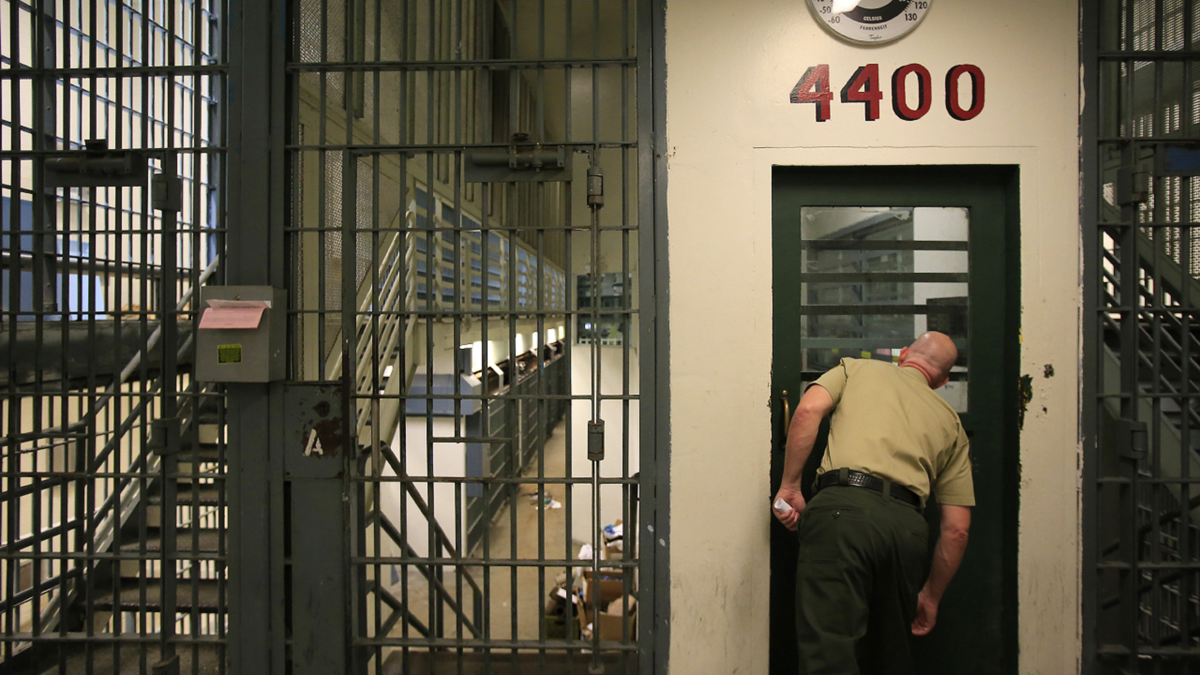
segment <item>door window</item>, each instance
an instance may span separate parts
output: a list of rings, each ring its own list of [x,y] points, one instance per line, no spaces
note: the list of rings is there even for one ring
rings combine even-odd
[[[802,366],[805,381],[813,380],[845,356],[897,362],[901,350],[926,330],[937,330],[950,336],[959,348],[959,358],[951,373],[951,381],[936,391],[959,412],[968,412],[969,360],[968,345],[969,249],[969,209],[958,207],[815,207],[801,208],[801,292]]]

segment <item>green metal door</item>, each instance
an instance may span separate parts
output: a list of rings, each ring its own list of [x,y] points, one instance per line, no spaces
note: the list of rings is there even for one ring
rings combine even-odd
[[[940,607],[938,623],[931,635],[913,641],[919,673],[1016,673],[1016,544],[1018,503],[1019,351],[1018,235],[1015,167],[950,167],[776,167],[773,176],[774,323],[772,494],[781,481],[785,409],[794,409],[806,385],[845,356],[895,361],[901,349],[924,330],[940,330],[954,338],[961,352],[950,382],[938,392],[956,408],[971,438],[976,497],[971,535],[965,558]],[[772,674],[797,672],[794,631],[794,582],[797,547],[795,535],[772,521]],[[808,486],[823,453],[824,430],[805,472]],[[938,510],[932,499],[925,512],[935,536]]]

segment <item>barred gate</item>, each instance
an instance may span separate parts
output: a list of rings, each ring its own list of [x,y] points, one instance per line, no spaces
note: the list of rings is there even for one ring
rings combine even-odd
[[[666,655],[666,550],[638,544],[666,537],[665,404],[664,284],[662,167],[653,146],[662,129],[662,3],[630,0],[370,0],[228,3],[218,0],[0,0],[0,250],[0,354],[4,354],[2,597],[0,671],[28,673],[415,672],[656,672]],[[212,357],[197,322],[220,294],[283,292],[286,303],[265,309],[286,316],[285,376],[269,381],[200,381],[197,364]]]
[[[1082,57],[1086,73],[1083,123],[1085,192],[1082,219],[1086,262],[1084,427],[1088,439],[1085,461],[1084,544],[1084,671],[1090,673],[1180,673],[1200,671],[1200,531],[1195,510],[1200,501],[1200,401],[1197,396],[1200,361],[1196,308],[1200,302],[1200,242],[1194,233],[1200,214],[1200,6],[1190,0],[1105,0],[1084,4]]]
[[[193,378],[196,291],[222,277],[224,113],[221,101],[226,79],[224,4],[207,0],[30,2],[1,0],[0,9],[0,349],[4,395],[0,416],[3,438],[3,522],[0,526],[0,626],[0,668],[8,672],[145,672],[156,663],[173,663],[188,672],[223,672],[227,612],[222,391]]]
[[[352,401],[358,441],[369,458],[349,469],[357,500],[351,511],[365,529],[351,543],[355,663],[387,672],[423,672],[448,667],[480,672],[581,672],[605,662],[613,672],[639,672],[637,599],[645,602],[635,537],[605,540],[605,525],[637,527],[639,464],[639,182],[646,132],[639,125],[639,7],[634,3],[459,1],[300,5],[289,104],[295,132],[288,154],[298,171],[294,225],[286,234],[298,265],[295,322],[304,343],[301,380],[333,380],[354,368]],[[601,272],[627,281],[604,290]],[[580,593],[583,585],[605,589],[599,598]]]

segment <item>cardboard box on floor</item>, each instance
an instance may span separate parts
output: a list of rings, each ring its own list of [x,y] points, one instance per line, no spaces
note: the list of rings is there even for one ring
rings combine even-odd
[[[637,600],[630,595],[613,601],[594,619],[591,611],[585,603],[581,611],[580,618],[581,634],[588,624],[592,624],[593,630],[599,629],[601,641],[636,641],[637,637],[636,621],[637,617]],[[625,615],[628,614],[629,626],[628,638],[624,633]]]
[[[586,585],[585,601],[580,608],[580,628],[585,628],[589,623],[593,623],[593,628],[600,630],[600,639],[607,641],[620,641],[624,639],[623,631],[624,615],[628,613],[630,624],[630,639],[636,639],[636,599],[631,596],[624,596],[624,570],[600,570],[598,581],[594,584],[592,570],[585,569],[583,574]],[[593,616],[595,607],[601,608],[595,621]],[[634,590],[631,583],[630,591]]]
[[[618,569],[600,569],[598,583],[593,583],[593,569],[583,569],[583,576],[585,587],[585,600],[588,605],[606,607],[609,603],[623,595],[625,591],[624,580],[624,570]],[[631,582],[630,588],[631,592],[635,590]]]

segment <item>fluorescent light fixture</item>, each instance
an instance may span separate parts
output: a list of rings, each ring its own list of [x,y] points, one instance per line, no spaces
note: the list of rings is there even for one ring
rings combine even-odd
[[[393,369],[393,365],[389,365],[384,368],[383,376],[385,379],[390,377]]]
[[[832,5],[832,12],[838,14],[845,13],[854,10],[860,4],[861,0],[833,0]]]

